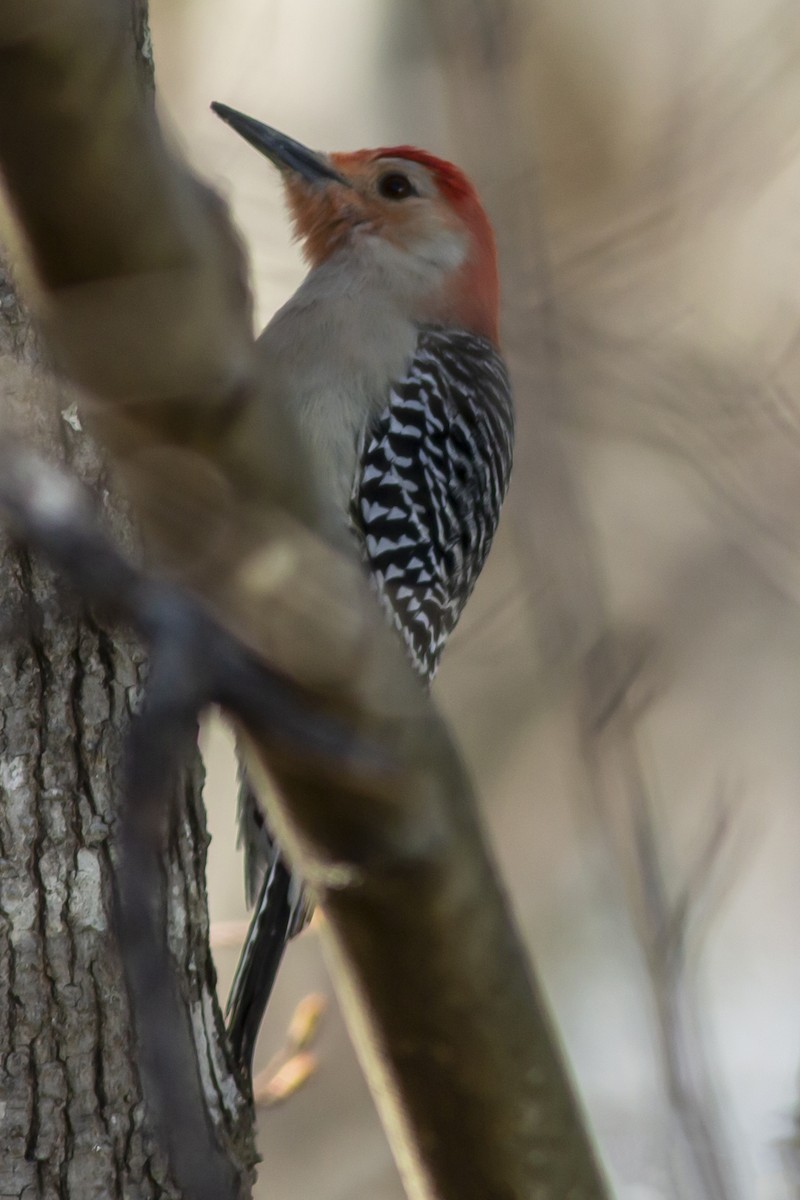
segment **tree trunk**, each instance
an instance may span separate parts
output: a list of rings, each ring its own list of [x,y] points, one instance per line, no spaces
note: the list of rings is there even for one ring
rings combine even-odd
[[[138,1200],[177,1194],[145,1114],[130,1013],[120,960],[111,929],[113,840],[121,740],[142,683],[144,655],[130,634],[106,628],[63,593],[49,572],[0,536],[0,1148],[0,1196],[56,1197],[67,1200],[136,1196]],[[231,1074],[209,950],[205,884],[206,828],[201,796],[202,770],[198,759],[182,781],[175,798],[167,870],[170,943],[192,1025],[211,1127],[247,1193],[252,1183],[254,1156],[250,1111]],[[47,376],[30,322],[0,260],[0,425],[21,431],[51,458],[65,462],[95,490],[118,539],[134,542],[126,516],[112,501],[100,457],[82,428],[74,398]],[[131,29],[142,60],[143,91],[149,87],[148,37],[143,4],[133,3]]]

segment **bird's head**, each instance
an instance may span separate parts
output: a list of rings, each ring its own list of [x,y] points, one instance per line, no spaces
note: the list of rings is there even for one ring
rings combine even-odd
[[[356,254],[376,271],[386,273],[389,284],[402,288],[420,321],[466,329],[498,341],[499,288],[495,244],[491,225],[471,182],[457,166],[411,146],[326,154],[315,152],[274,129],[217,102],[211,108],[237,132],[272,161],[281,172],[296,232],[312,269],[340,254]]]

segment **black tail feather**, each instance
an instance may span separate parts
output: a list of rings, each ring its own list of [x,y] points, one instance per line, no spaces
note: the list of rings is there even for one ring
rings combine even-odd
[[[228,1033],[237,1064],[249,1078],[252,1073],[253,1056],[260,1026],[290,932],[293,916],[290,890],[292,876],[279,853],[264,876],[227,1005]]]

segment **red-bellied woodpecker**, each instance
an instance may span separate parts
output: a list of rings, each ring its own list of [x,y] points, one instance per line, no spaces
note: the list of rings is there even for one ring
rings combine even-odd
[[[433,679],[442,649],[480,573],[494,535],[512,464],[513,414],[508,375],[497,345],[499,290],[494,236],[473,185],[456,166],[409,146],[323,155],[224,105],[213,104],[214,112],[280,168],[296,232],[311,268],[304,282],[263,331],[257,345],[272,387],[294,415],[337,521],[351,528],[382,605],[404,641],[413,664],[426,685]],[[306,906],[269,834],[254,799],[245,786],[241,814],[250,890],[262,889],[231,993],[229,1030],[238,1062],[249,1069],[257,1033],[286,939],[303,924]]]

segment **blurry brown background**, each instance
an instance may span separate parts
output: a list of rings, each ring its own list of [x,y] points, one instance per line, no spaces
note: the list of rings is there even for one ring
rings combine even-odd
[[[445,659],[436,690],[477,779],[496,852],[620,1200],[781,1200],[799,1194],[792,1151],[800,1053],[800,669],[800,341],[798,334],[800,31],[795,7],[782,0],[468,2],[464,0],[150,0],[160,101],[175,140],[229,199],[251,251],[261,325],[303,277],[272,168],[207,111],[213,98],[234,105],[316,147],[334,149],[411,142],[456,159],[474,174],[497,225],[504,274],[506,344],[515,373],[521,448],[508,509],[490,564]],[[264,1193],[272,1200],[401,1200],[400,1184],[334,1005],[318,1040],[319,1070],[290,1100],[259,1115]],[[577,663],[604,628],[600,600],[621,639],[647,799],[633,805],[611,786],[600,802],[580,754]],[[235,847],[234,765],[226,735],[213,724],[206,732],[213,917],[230,921],[244,916],[241,865]],[[262,1038],[258,1062],[267,1063],[302,995],[330,988],[313,931],[290,948]],[[664,925],[682,902],[690,920],[672,973]],[[236,952],[219,949],[220,988],[226,994]],[[607,705],[613,710],[615,677],[603,671]]]

